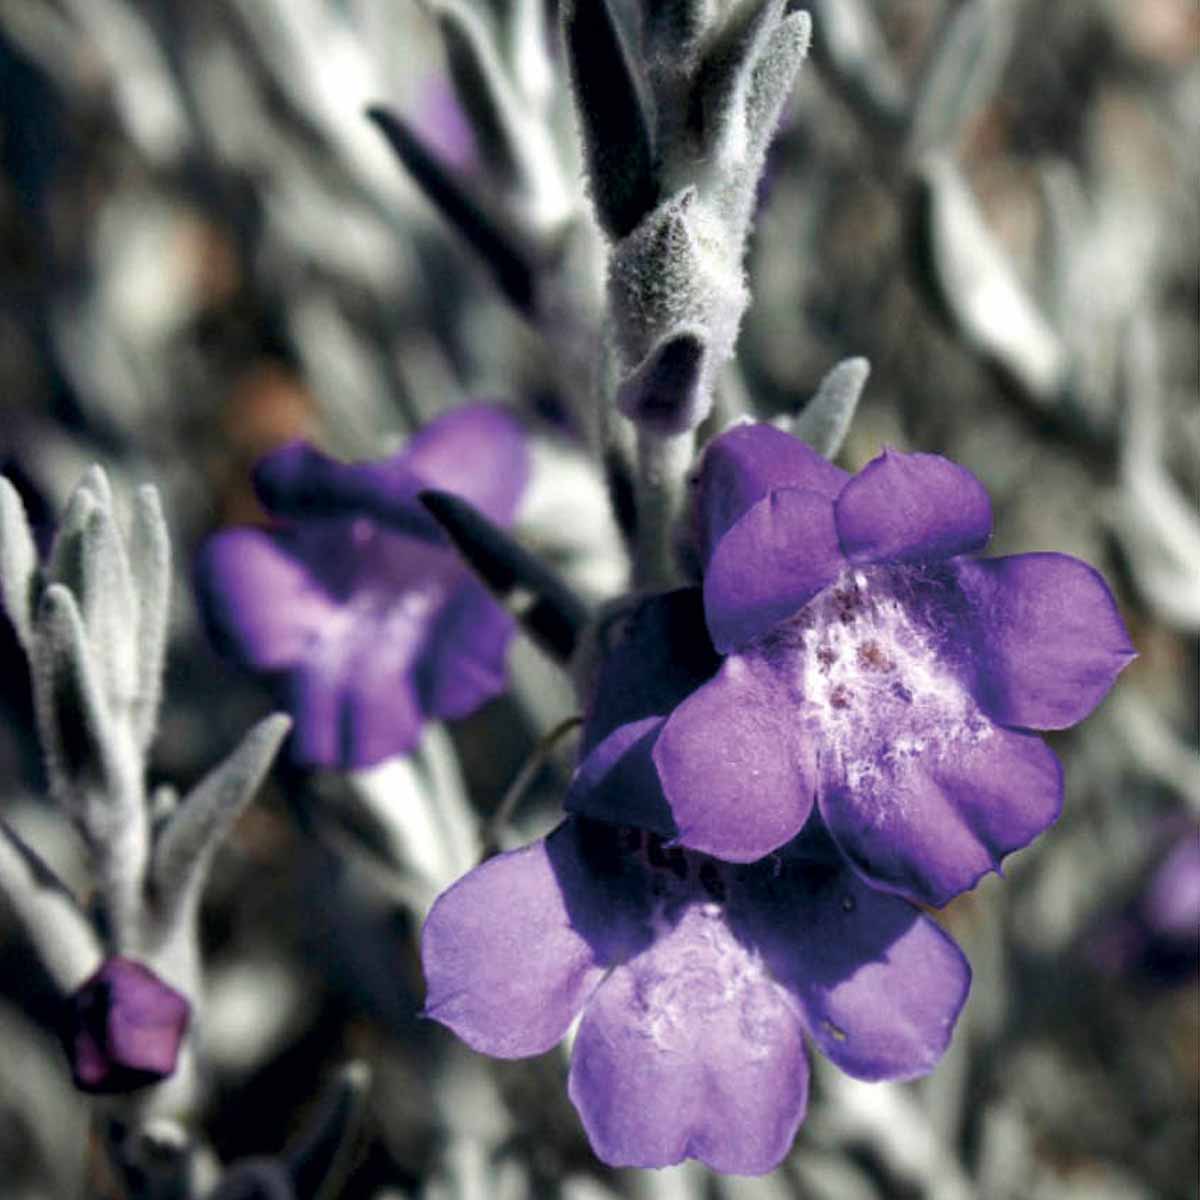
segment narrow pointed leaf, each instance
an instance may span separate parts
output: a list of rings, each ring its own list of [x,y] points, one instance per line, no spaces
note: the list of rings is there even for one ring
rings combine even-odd
[[[843,444],[870,372],[870,364],[865,358],[857,357],[844,360],[836,365],[824,378],[809,403],[791,423],[790,432],[828,459],[834,458]]]
[[[506,228],[453,172],[436,156],[401,118],[381,107],[371,107],[366,114],[379,128],[406,169],[446,219],[483,259],[493,274],[502,293],[522,314],[531,315],[535,305],[536,269],[531,251],[521,245],[515,231]]]
[[[94,970],[102,955],[99,941],[73,895],[52,868],[0,817],[0,890],[19,919],[48,972],[65,995],[72,990]]]
[[[151,882],[154,900],[167,917],[179,911],[181,903],[197,895],[213,855],[259,787],[292,723],[288,716],[274,713],[257,724],[228,758],[208,774],[186,797],[157,838],[151,866]]]
[[[93,847],[96,832],[81,805],[89,794],[103,793],[114,785],[114,736],[110,716],[76,601],[64,585],[50,584],[42,596],[34,632],[34,653],[31,661],[36,715],[41,743],[47,759],[47,771],[53,791],[83,825],[85,837]]]
[[[478,16],[459,4],[449,3],[438,9],[439,23],[446,49],[449,69],[483,159],[496,177],[513,188],[522,186],[520,134],[515,98],[489,36]]]
[[[735,132],[743,132],[746,127],[746,102],[751,89],[754,72],[784,14],[786,0],[753,0],[736,9],[707,52],[697,83],[697,95],[691,108],[701,121],[700,131],[706,146],[721,145]]]
[[[797,74],[808,52],[811,39],[811,21],[806,11],[789,13],[772,31],[766,48],[756,63],[747,103],[747,124],[751,149],[748,158],[757,170],[775,133],[781,113],[789,95]]]
[[[635,70],[623,36],[607,0],[568,0],[562,13],[571,78],[581,125],[593,200],[601,226],[616,239],[627,236],[656,202],[658,193],[654,144],[642,84]]]
[[[370,1081],[370,1072],[363,1062],[351,1062],[342,1069],[329,1089],[310,1124],[286,1153],[286,1169],[296,1195],[314,1200],[332,1200],[356,1134]]]
[[[31,648],[34,596],[37,583],[38,554],[25,510],[19,494],[7,478],[0,476],[0,598],[27,655]]]
[[[559,662],[570,659],[589,616],[585,605],[556,574],[465,501],[452,494],[430,490],[421,493],[420,499],[475,573],[503,605],[519,608],[514,614],[526,630]]]
[[[143,749],[148,748],[153,737],[160,700],[168,634],[171,579],[171,552],[170,541],[157,490],[149,485],[140,489],[135,497],[129,554],[131,575],[138,602],[138,626],[137,630],[138,672],[134,719],[136,733]]]

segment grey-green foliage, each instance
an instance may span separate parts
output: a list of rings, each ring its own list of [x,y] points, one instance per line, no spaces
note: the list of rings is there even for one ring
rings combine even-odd
[[[716,372],[731,357],[748,296],[742,263],[766,153],[810,38],[807,13],[789,12],[786,0],[648,4],[640,30],[623,30],[607,0],[577,0],[565,10],[567,42],[594,203],[612,241],[607,283],[621,410],[661,432],[676,432],[699,425],[710,409]],[[687,371],[664,370],[663,360],[686,362]]]

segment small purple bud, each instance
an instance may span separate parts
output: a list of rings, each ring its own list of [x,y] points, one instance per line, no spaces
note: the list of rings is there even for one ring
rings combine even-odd
[[[128,1092],[161,1081],[173,1073],[191,1014],[190,1002],[141,963],[122,956],[112,956],[70,997],[63,1037],[76,1086],[83,1092],[112,1094]]]

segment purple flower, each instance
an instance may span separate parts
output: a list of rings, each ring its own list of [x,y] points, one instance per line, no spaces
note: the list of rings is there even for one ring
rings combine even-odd
[[[567,1087],[597,1156],[609,1164],[659,1168],[694,1156],[721,1172],[755,1174],[770,1171],[785,1156],[806,1109],[808,1079],[805,1036],[846,1072],[867,1080],[905,1079],[929,1072],[946,1048],[969,986],[970,968],[950,937],[909,903],[866,887],[845,865],[818,823],[778,853],[752,865],[729,864],[676,847],[636,828],[569,816],[548,838],[485,862],[439,897],[423,929],[422,954],[428,989],[426,1012],[481,1052],[508,1059],[539,1054],[554,1046],[581,1013]],[[604,791],[630,762],[624,742],[642,737],[661,717],[620,727],[588,757],[574,787]],[[634,799],[662,804],[653,770],[617,781],[629,816],[636,816]]]
[[[980,483],[965,469],[934,455],[885,452],[852,478],[773,426],[746,424],[719,437],[706,452],[697,481],[693,514],[703,567],[703,611],[712,643],[725,658],[718,672],[671,711],[652,751],[671,820],[662,830],[683,845],[728,861],[753,861],[787,843],[805,824],[815,804],[840,850],[870,884],[922,902],[943,905],[1052,823],[1061,809],[1062,781],[1058,759],[1031,730],[1060,729],[1083,719],[1100,701],[1134,653],[1111,595],[1096,571],[1068,555],[1044,553],[978,560],[991,528],[990,504]]]
[[[416,497],[429,487],[454,492],[499,524],[510,525],[529,474],[528,449],[518,423],[500,408],[476,404],[447,413],[416,435],[403,451],[380,461],[339,464],[302,442],[290,443],[259,461],[254,482],[263,505],[280,521],[269,528],[238,527],[215,534],[201,552],[197,572],[198,592],[206,621],[218,645],[236,660],[271,677],[294,719],[293,754],[301,762],[346,767],[366,766],[413,749],[426,720],[464,716],[504,689],[506,648],[515,624],[463,565]]]
[[[190,1018],[190,1002],[140,962],[117,955],[107,960],[68,1000],[64,1040],[77,1088],[90,1093],[125,1093],[160,1081],[173,1073]]]
[[[1155,855],[1155,861],[1134,896],[1114,915],[1111,911],[1086,938],[1086,954],[1099,969],[1111,976],[1126,976],[1159,986],[1171,986],[1194,978],[1200,969],[1200,828],[1192,826],[1184,833],[1175,837]]]

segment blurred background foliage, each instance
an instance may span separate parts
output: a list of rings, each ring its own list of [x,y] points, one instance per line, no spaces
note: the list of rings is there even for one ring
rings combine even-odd
[[[722,394],[727,412],[751,398],[761,415],[794,414],[837,360],[863,354],[873,370],[842,460],[855,469],[887,445],[947,453],[981,476],[996,506],[995,552],[1066,550],[1099,566],[1116,591],[1141,656],[1092,720],[1053,741],[1067,764],[1067,809],[1059,827],[941,915],[971,957],[976,981],[952,1051],[934,1076],[915,1085],[872,1087],[818,1072],[809,1116],[787,1165],[765,1181],[718,1180],[701,1169],[617,1173],[597,1166],[565,1098],[560,1054],[527,1063],[486,1063],[422,1020],[415,920],[345,817],[341,781],[281,767],[222,855],[204,909],[214,1093],[204,1132],[222,1161],[277,1152],[313,1112],[322,1085],[348,1056],[367,1059],[375,1075],[344,1196],[382,1196],[925,1197],[1195,1197],[1200,1061],[1196,934],[1169,970],[1147,947],[1136,904],[1159,859],[1200,823],[1197,633],[1200,629],[1200,154],[1200,10],[1192,0],[873,0],[814,0],[815,41],[772,150],[747,266],[754,299]],[[222,523],[259,519],[248,471],[262,451],[300,435],[346,457],[379,455],[430,416],[471,396],[504,398],[567,454],[571,410],[553,317],[523,321],[401,168],[363,109],[386,103],[466,178],[487,179],[429,7],[385,0],[0,0],[0,460],[45,535],[87,463],[102,461],[124,494],[145,480],[160,486],[176,547],[176,606],[154,780],[187,787],[270,705],[266,691],[214,656],[194,615],[188,565],[201,538]],[[0,908],[0,1189],[6,1197],[121,1196],[123,1185],[88,1148],[89,1114],[50,1036],[52,993],[20,932]],[[79,845],[45,800],[23,656],[3,631],[2,811],[76,884],[86,880]],[[519,683],[516,692],[451,731],[476,811],[486,818],[543,734],[573,710],[571,696]],[[583,199],[561,54],[551,42],[544,112],[577,213]],[[570,766],[569,745],[538,774],[517,824],[527,837],[547,828]]]

